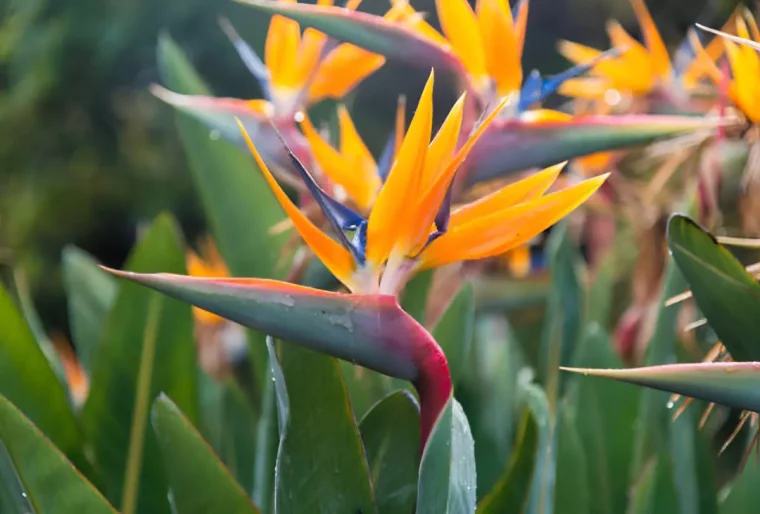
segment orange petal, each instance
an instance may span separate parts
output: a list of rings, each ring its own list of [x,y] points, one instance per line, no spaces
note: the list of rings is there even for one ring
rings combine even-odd
[[[509,6],[504,0],[478,0],[477,5],[477,15],[483,42],[488,73],[495,80],[499,96],[504,96],[521,88],[523,77],[521,59],[521,53],[518,49],[517,42]]]
[[[346,42],[336,47],[322,60],[310,86],[308,96],[310,104],[325,98],[342,98],[362,81],[385,64],[385,57],[367,51]]]
[[[610,89],[614,89],[611,82],[607,79],[595,77],[586,77],[584,78],[578,78],[570,79],[562,83],[558,91],[559,94],[575,98],[592,99],[597,99],[601,97]]]
[[[530,246],[527,244],[522,244],[507,252],[504,257],[506,263],[511,275],[518,278],[523,278],[529,274],[531,267],[531,257]]]
[[[348,111],[344,105],[339,105],[338,110],[341,144],[341,153],[349,166],[344,174],[352,174],[359,182],[361,190],[356,192],[356,202],[360,209],[368,212],[381,186],[381,180],[377,173],[377,166],[371,153],[367,148],[355,127]]]
[[[405,237],[401,239],[394,251],[404,255],[417,255],[427,242],[435,218],[444,199],[448,189],[458,169],[473,147],[497,117],[509,98],[504,98],[500,102],[479,125],[449,161],[443,171],[438,174],[430,185],[426,186],[426,190],[420,190],[420,194],[412,198],[414,202],[414,208],[408,210],[409,215],[404,220]]]
[[[322,138],[312,124],[308,116],[304,116],[301,126],[312,153],[322,172],[334,183],[342,187],[350,199],[362,210],[369,209],[374,193],[370,196],[366,185],[361,174],[356,172],[350,159],[334,148]]]
[[[683,79],[686,84],[696,84],[699,79],[705,75],[709,75],[713,81],[715,79],[713,70],[708,69],[711,67],[718,69],[715,63],[724,52],[723,37],[714,37],[703,50],[709,58],[706,62],[703,58],[695,58],[683,75]],[[736,21],[742,12],[741,7],[737,7],[721,29],[722,32],[733,33],[736,25]],[[702,47],[701,43],[695,33],[691,30],[687,36],[696,52],[697,47]],[[751,23],[750,27],[753,31],[757,29],[753,19],[750,14]],[[720,80],[716,83],[720,84]]]
[[[405,122],[406,100],[405,95],[398,98],[395,122],[394,156],[394,161],[402,144],[405,134]]]
[[[328,236],[317,227],[296,207],[277,182],[262,159],[241,122],[238,119],[238,124],[250,150],[267,182],[284,210],[301,236],[314,253],[337,278],[347,287],[351,290],[356,290],[356,285],[353,277],[354,261],[350,253],[338,243]]]
[[[376,266],[382,264],[388,257],[396,242],[396,234],[400,224],[406,224],[409,211],[419,197],[420,176],[424,166],[425,158],[430,139],[432,120],[432,98],[434,79],[434,73],[432,70],[422,93],[418,106],[385,183],[376,200],[368,221],[367,244],[367,260]]]
[[[454,154],[460,133],[465,98],[465,94],[462,94],[452,108],[428,148],[425,163],[422,179],[422,191],[431,185],[444,166],[449,162]]]
[[[667,48],[663,41],[659,32],[644,1],[645,0],[631,0],[634,11],[644,36],[654,72],[662,78],[670,77],[672,68]]]
[[[605,174],[582,182],[576,185],[548,195],[495,212],[490,215],[465,224],[451,227],[447,233],[432,243],[422,254],[421,268],[431,268],[458,261],[480,259],[500,254],[525,243],[560,220],[580,205],[598,189],[609,175]]]
[[[540,196],[552,185],[566,164],[565,162],[547,168],[524,179],[511,183],[492,193],[464,206],[451,213],[450,226],[462,225],[472,222],[480,218],[486,217],[492,213],[510,206],[527,201]]]
[[[297,72],[293,64],[297,62],[300,42],[300,28],[298,23],[294,21],[279,15],[275,15],[271,17],[265,48],[265,63],[270,72],[270,78],[273,88],[290,89],[298,85]]]
[[[517,0],[521,3],[519,3],[517,15],[514,21],[514,27],[517,45],[517,51],[519,55],[523,54],[524,45],[529,9],[529,0]]]
[[[407,0],[391,0],[392,5],[388,12],[383,17],[390,21],[396,21],[413,30],[423,37],[441,46],[450,47],[449,41],[429,24],[425,21],[423,13],[417,13]]]
[[[305,86],[315,72],[321,56],[324,45],[327,40],[327,35],[312,28],[307,28],[304,32],[300,43],[296,61],[289,65],[295,68],[294,73],[300,86]]]
[[[436,0],[437,10],[442,29],[451,45],[469,73],[477,84],[488,78],[484,48],[477,19],[467,0]]]

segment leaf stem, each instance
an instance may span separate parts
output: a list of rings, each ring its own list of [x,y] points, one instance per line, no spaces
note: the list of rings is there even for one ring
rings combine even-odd
[[[136,510],[139,487],[139,481],[148,417],[148,413],[151,399],[150,394],[155,355],[158,326],[162,303],[161,295],[153,293],[149,304],[147,318],[143,338],[143,343],[132,422],[122,498],[122,514],[134,514]]]

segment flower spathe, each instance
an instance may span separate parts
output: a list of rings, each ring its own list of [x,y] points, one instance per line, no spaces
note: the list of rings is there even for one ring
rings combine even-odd
[[[734,24],[737,38],[717,37],[710,44],[723,43],[731,72],[728,84],[728,95],[734,103],[752,123],[760,123],[760,59],[757,48],[752,47],[751,43],[760,43],[760,33],[754,17],[749,10],[744,9],[741,16],[736,17]],[[697,39],[693,37],[693,43],[697,52],[697,57],[703,65],[712,80],[718,85],[722,84],[724,80],[723,72],[717,66],[708,51],[710,47],[704,49]],[[725,31],[713,31],[726,37]],[[737,44],[742,39],[745,44]]]
[[[612,46],[623,50],[619,56],[609,58],[595,65],[590,72],[588,77],[571,79],[562,84],[559,90],[561,94],[578,98],[600,98],[610,89],[621,91],[635,95],[645,95],[660,87],[671,87],[676,83],[686,91],[693,89],[707,72],[704,62],[699,59],[693,60],[686,69],[679,73],[675,70],[666,46],[647,8],[644,0],[630,0],[644,38],[644,44],[637,41],[615,20],[610,20],[607,25],[607,32]],[[578,64],[600,56],[603,51],[570,41],[560,41],[559,50],[569,61]],[[706,49],[711,61],[717,60],[722,50],[719,44],[712,44]]]
[[[337,241],[318,228],[292,203],[271,174],[252,141],[245,135],[252,153],[272,189],[300,235],[316,255],[345,286],[354,293],[381,293],[396,294],[415,271],[465,260],[479,259],[503,253],[526,242],[561,219],[588,198],[606,180],[607,174],[592,178],[560,191],[544,195],[561,171],[564,163],[550,167],[525,179],[508,185],[480,199],[450,211],[450,187],[457,171],[470,150],[504,106],[506,99],[483,120],[464,141],[458,144],[463,112],[464,94],[455,104],[432,141],[432,99],[434,76],[432,71],[385,182],[382,186],[366,219],[334,200],[318,187],[307,170],[297,163],[304,179],[331,224]]]
[[[274,15],[271,20],[266,41],[264,63],[269,74],[268,81],[271,101],[278,113],[293,113],[305,105],[310,105],[326,98],[341,98],[385,63],[385,58],[347,43],[333,44],[324,33],[307,27],[302,34],[298,23],[282,16]],[[362,0],[349,0],[346,5],[347,9],[355,10]],[[317,4],[321,6],[333,6],[333,0],[318,0]],[[286,3],[295,3],[297,0],[282,0]]]

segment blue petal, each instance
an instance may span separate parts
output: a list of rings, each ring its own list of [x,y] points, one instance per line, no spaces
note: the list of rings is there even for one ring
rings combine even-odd
[[[363,244],[357,245],[349,240],[345,232],[355,230],[361,234],[363,225],[367,223],[360,215],[331,197],[318,185],[312,176],[295,155],[285,146],[290,158],[305,184],[330,223],[340,242],[346,249],[350,251],[358,264],[363,265],[365,261],[366,235]],[[362,244],[361,235],[358,239]]]
[[[269,71],[264,63],[254,50],[238,34],[227,18],[220,18],[219,22],[221,27],[233,44],[239,56],[249,71],[252,73],[259,83],[262,90],[263,95],[267,100],[271,100],[270,77]]]
[[[547,97],[556,92],[563,83],[568,80],[579,76],[591,69],[604,59],[620,55],[622,49],[618,48],[613,48],[604,52],[595,58],[585,63],[576,65],[560,73],[547,78],[543,79],[537,70],[533,70],[524,83],[520,95],[518,106],[519,113],[525,111],[532,105],[543,100]]]
[[[389,138],[377,163],[377,173],[383,183],[384,183],[390,171],[393,161],[395,150],[395,134],[392,134]]]
[[[515,20],[517,19],[520,9],[523,3],[527,2],[529,0],[520,0],[514,4],[512,11],[512,19]]]

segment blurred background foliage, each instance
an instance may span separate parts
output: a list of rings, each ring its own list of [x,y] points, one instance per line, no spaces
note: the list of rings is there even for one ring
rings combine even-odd
[[[68,331],[59,264],[62,248],[71,243],[92,253],[104,264],[119,267],[134,243],[138,227],[164,209],[174,213],[191,242],[204,231],[202,216],[173,123],[173,111],[150,94],[148,87],[159,80],[155,57],[158,35],[165,30],[179,43],[218,97],[260,98],[259,89],[217,23],[222,16],[232,19],[238,32],[260,52],[263,48],[269,17],[227,0],[166,0],[159,2],[140,0],[0,0],[0,252],[0,264],[24,270],[47,330]],[[604,22],[615,17],[634,37],[641,37],[628,0],[532,0],[523,66],[551,74],[568,65],[555,49],[560,38],[604,48],[608,45]],[[392,125],[396,94],[403,93],[415,103],[427,74],[389,63],[363,83],[352,104],[359,129],[373,152],[379,152]],[[693,22],[719,26],[739,1],[733,0],[663,0],[648,3],[656,23],[668,44],[676,46]],[[364,0],[360,9],[378,14],[387,10],[389,0]],[[438,88],[436,101],[451,105],[454,89]],[[435,13],[434,0],[413,0],[416,10]]]

